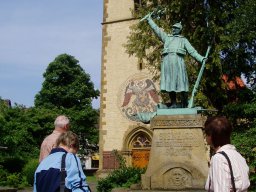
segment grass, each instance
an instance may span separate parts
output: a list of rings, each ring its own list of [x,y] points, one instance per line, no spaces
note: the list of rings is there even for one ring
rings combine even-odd
[[[86,181],[89,182],[97,182],[97,177],[95,176],[86,176]]]

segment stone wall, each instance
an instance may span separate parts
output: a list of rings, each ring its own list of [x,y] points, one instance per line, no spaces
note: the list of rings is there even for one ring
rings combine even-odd
[[[149,127],[139,122],[134,120],[133,113],[148,106],[139,106],[138,102],[139,94],[142,94],[143,86],[145,87],[147,83],[153,83],[151,80],[151,76],[146,69],[139,69],[138,59],[127,54],[124,45],[127,41],[127,37],[130,32],[130,26],[139,21],[131,17],[132,15],[130,9],[134,9],[134,4],[133,0],[104,0],[104,10],[102,28],[102,49],[101,94],[100,121],[100,169],[111,169],[117,165],[113,156],[111,158],[111,151],[114,149],[122,151],[125,147],[125,135],[130,127]],[[150,103],[155,105],[157,104],[149,97],[147,99]],[[135,92],[139,86],[142,86],[141,90]],[[128,90],[131,94],[128,100]],[[145,92],[144,95],[149,96],[149,94]],[[146,110],[153,110],[149,108]]]

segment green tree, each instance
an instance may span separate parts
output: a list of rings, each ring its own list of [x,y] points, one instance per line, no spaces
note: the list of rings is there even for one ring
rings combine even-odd
[[[98,111],[92,108],[92,99],[99,97],[99,91],[94,89],[94,85],[89,76],[81,67],[76,59],[72,56],[65,54],[63,54],[56,57],[54,61],[49,64],[46,71],[43,75],[45,79],[43,83],[42,88],[39,93],[35,97],[35,107],[37,108],[56,109],[59,114],[65,114],[70,117],[71,121],[72,130],[77,133],[80,137],[81,144],[87,138],[90,142],[97,143],[98,141],[98,131],[97,127],[98,117]]]
[[[256,16],[255,18],[256,6],[255,1],[251,0],[246,0],[244,1],[238,1],[240,6],[234,10],[233,17],[235,18],[231,22],[227,24],[226,29],[227,27],[227,33],[223,36],[222,41],[225,46],[225,50],[230,56],[225,60],[227,64],[225,66],[231,69],[233,73],[240,74],[241,70],[247,78],[249,84],[252,77],[255,82],[255,78],[256,64],[255,66],[256,58],[256,48],[255,50],[256,42]]]
[[[11,184],[15,183],[15,185],[23,181],[11,182],[13,183],[8,182],[8,178],[12,178],[14,179],[19,176],[24,166],[31,159],[37,159],[39,154],[40,145],[45,136],[51,133],[54,127],[53,123],[55,118],[61,114],[65,114],[70,117],[71,121],[72,130],[80,136],[82,143],[87,139],[92,142],[97,143],[98,141],[98,131],[97,127],[98,111],[92,108],[91,101],[99,95],[99,91],[94,89],[93,83],[90,80],[90,76],[84,72],[82,68],[78,65],[78,61],[74,57],[64,54],[57,57],[54,62],[50,63],[44,75],[45,79],[42,90],[36,95],[35,103],[36,107],[26,108],[24,106],[16,104],[12,107],[9,107],[0,97],[0,146],[7,147],[7,149],[1,148],[0,151],[0,176],[2,185]]]
[[[255,146],[256,140],[256,136],[255,138],[256,130],[256,118],[255,120],[256,112],[256,95],[255,98],[250,104],[230,104],[225,107],[223,111],[223,114],[227,116],[232,121],[233,127],[232,143],[236,146],[238,150],[246,159],[249,165],[250,169],[250,176],[251,184],[250,191],[255,191],[256,189],[256,144]]]
[[[52,131],[53,124],[53,120],[57,115],[57,111],[44,109],[30,108],[26,108],[21,105],[16,105],[12,107],[8,107],[3,101],[0,101],[0,146],[7,147],[7,149],[0,149],[0,165],[1,165],[11,172],[17,172],[21,170],[23,165],[28,159],[33,158],[38,158],[39,151],[40,145],[45,135]]]
[[[193,46],[203,55],[204,55],[208,45],[212,47],[209,58],[207,62],[203,77],[200,83],[200,88],[195,98],[197,103],[204,107],[213,107],[221,110],[225,104],[227,104],[229,100],[227,96],[227,86],[221,79],[223,74],[227,74],[231,79],[242,74],[248,74],[255,70],[255,54],[251,50],[255,51],[255,35],[250,35],[250,38],[241,38],[237,32],[231,28],[239,21],[238,29],[243,28],[242,20],[250,20],[250,16],[254,17],[256,16],[247,14],[248,4],[255,8],[255,4],[252,0],[241,1],[243,0],[234,1],[230,0],[224,1],[219,0],[215,1],[192,1],[164,0],[160,1],[152,0],[144,0],[144,6],[141,6],[133,13],[135,18],[141,18],[150,12],[158,10],[160,8],[164,8],[165,12],[159,20],[155,19],[156,23],[168,33],[172,25],[177,22],[181,21],[183,28],[182,34],[187,37]],[[157,79],[160,66],[162,44],[153,33],[146,21],[134,24],[131,28],[132,31],[125,46],[128,54],[136,56],[141,62],[145,64],[155,76]],[[200,66],[196,64],[190,57],[186,59],[191,89],[196,80]],[[239,17],[240,12],[244,13],[244,18]],[[252,23],[251,29],[255,28],[255,24]],[[246,28],[243,33],[246,37]]]
[[[79,61],[72,56],[66,54],[62,54],[55,58],[55,60],[48,65],[46,71],[43,75],[44,79],[45,79],[43,83],[42,88],[39,93],[35,97],[35,106],[38,107],[52,108],[53,107],[62,108],[66,108],[85,109],[86,106],[90,106],[93,98],[97,98],[99,95],[99,91],[94,89],[94,86],[90,79],[90,75],[85,72],[78,63]]]
[[[29,108],[26,108],[22,105],[15,104],[14,106],[10,107],[0,98],[0,168],[0,185],[10,185],[16,187],[23,187],[28,185],[28,181],[31,185],[32,180],[35,169],[36,163],[31,164],[31,158],[34,162],[38,162],[39,152],[40,146],[42,141],[46,135],[52,132],[53,128],[53,121],[60,112],[60,110],[54,109],[37,108],[33,107]]]

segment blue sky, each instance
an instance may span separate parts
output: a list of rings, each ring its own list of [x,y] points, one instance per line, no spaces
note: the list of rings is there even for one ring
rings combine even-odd
[[[92,82],[93,81],[96,89],[100,89],[101,49],[101,26],[103,11],[103,0],[0,0],[0,97],[3,99],[10,99],[13,103],[21,104],[29,107],[34,105],[34,96],[40,91],[43,80],[43,75],[49,63],[53,61],[60,54],[66,53],[75,57],[86,73],[90,74]],[[95,109],[99,107],[99,99],[92,102]]]

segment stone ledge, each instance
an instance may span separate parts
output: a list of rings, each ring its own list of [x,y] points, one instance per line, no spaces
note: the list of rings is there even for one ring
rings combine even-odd
[[[18,190],[19,189],[7,187],[0,187],[0,192],[17,192]]]
[[[176,191],[174,192],[204,192],[206,191],[201,189],[187,190],[135,190],[124,188],[115,188],[114,190],[113,188],[111,192],[168,192],[168,191],[172,192]]]
[[[191,190],[193,189],[189,190],[128,190],[128,192],[170,192],[168,191],[173,192],[175,191],[176,192],[205,192],[205,190],[197,189]]]

